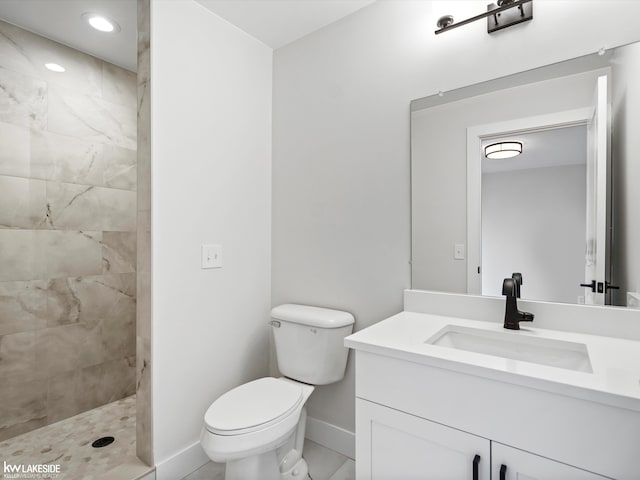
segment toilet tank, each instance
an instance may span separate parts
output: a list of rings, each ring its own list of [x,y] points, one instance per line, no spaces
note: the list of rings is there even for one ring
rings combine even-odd
[[[314,385],[330,384],[341,380],[344,376],[347,360],[348,350],[343,343],[344,338],[353,332],[354,316],[347,312],[297,304],[285,304],[273,308],[271,314],[271,324],[274,336],[278,367],[283,375],[295,380]]]

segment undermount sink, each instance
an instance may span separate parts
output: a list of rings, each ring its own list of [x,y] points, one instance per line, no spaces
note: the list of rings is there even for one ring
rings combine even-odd
[[[465,327],[454,325],[448,325],[424,342],[425,343],[443,347],[533,363],[582,372],[593,373],[586,344],[521,335],[516,333],[502,332]]]

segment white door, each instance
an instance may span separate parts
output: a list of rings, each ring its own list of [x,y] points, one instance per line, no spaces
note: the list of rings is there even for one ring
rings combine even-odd
[[[490,441],[480,437],[389,408],[356,398],[356,480],[490,480]]]
[[[585,262],[585,282],[585,304],[605,305],[606,292],[606,281],[609,277],[609,255],[610,245],[608,205],[610,192],[608,187],[609,183],[608,171],[610,163],[610,115],[608,105],[608,80],[606,76],[602,76],[598,78],[594,99],[593,113],[588,125],[587,148],[587,190]]]
[[[599,475],[523,451],[494,442],[491,443],[492,466],[492,480],[604,480],[608,478]]]

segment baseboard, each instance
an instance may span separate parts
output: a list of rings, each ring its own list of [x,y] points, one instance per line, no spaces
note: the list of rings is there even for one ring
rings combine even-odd
[[[137,479],[138,480],[156,480],[156,475],[155,470],[153,471],[148,473]]]
[[[351,459],[355,459],[355,434],[352,432],[332,424],[308,416],[307,421],[305,437],[312,441],[337,452]]]
[[[181,479],[210,461],[210,460],[202,449],[199,441],[198,441],[167,459],[161,462],[156,465],[156,480],[176,480]]]

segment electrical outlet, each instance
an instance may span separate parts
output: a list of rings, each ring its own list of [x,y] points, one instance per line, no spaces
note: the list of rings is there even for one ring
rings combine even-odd
[[[202,269],[217,268],[222,268],[222,245],[202,245]]]

